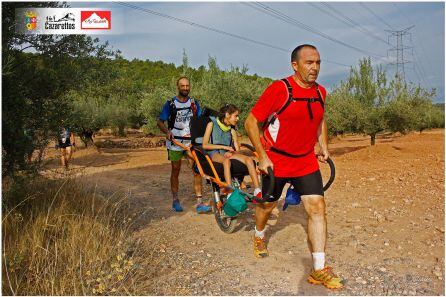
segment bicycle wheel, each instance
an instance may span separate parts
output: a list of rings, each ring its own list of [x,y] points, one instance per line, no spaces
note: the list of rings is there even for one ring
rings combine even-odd
[[[230,217],[225,215],[223,208],[219,209],[214,201],[212,207],[216,221],[219,227],[223,232],[228,233],[232,233],[235,229],[237,225],[238,220],[237,217]],[[223,205],[226,201],[226,196],[221,196],[220,199]]]

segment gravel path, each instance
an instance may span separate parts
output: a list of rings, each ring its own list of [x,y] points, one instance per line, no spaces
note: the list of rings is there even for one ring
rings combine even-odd
[[[147,295],[444,295],[444,129],[419,133],[403,136],[381,137],[373,148],[366,137],[352,136],[334,140],[330,147],[332,158],[336,164],[337,176],[333,185],[326,193],[328,228],[327,257],[336,272],[346,279],[346,288],[340,291],[330,291],[323,287],[307,284],[306,278],[311,266],[311,258],[308,249],[306,227],[307,216],[302,206],[290,207],[286,212],[276,209],[268,225],[267,233],[270,257],[258,260],[252,255],[252,239],[254,223],[251,209],[243,214],[240,225],[233,234],[226,234],[219,230],[213,215],[199,215],[194,212],[194,201],[191,191],[192,177],[188,168],[183,166],[180,178],[180,195],[186,212],[173,214],[170,209],[169,166],[164,148],[123,149],[103,148],[101,155],[93,151],[78,152],[72,166],[81,168],[83,178],[105,193],[120,191],[126,192],[135,211],[135,237],[142,240],[148,257],[140,260],[141,273],[147,277]],[[211,197],[207,185],[205,195]]]

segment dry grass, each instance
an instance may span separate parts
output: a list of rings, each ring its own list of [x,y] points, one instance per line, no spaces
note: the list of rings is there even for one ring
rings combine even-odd
[[[40,179],[35,179],[10,182],[3,181],[2,251],[2,288],[2,295],[145,295],[143,275],[139,266],[140,260],[144,258],[139,243],[133,240],[129,229],[132,219],[127,207],[125,196],[113,195],[106,197],[101,196],[93,189],[86,189],[77,181],[70,179],[55,181]]]

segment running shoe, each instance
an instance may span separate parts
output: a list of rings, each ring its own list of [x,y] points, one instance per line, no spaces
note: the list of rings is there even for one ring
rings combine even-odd
[[[265,241],[265,238],[262,239],[262,238],[255,236],[253,241],[254,245],[254,255],[258,258],[263,258],[268,256],[268,252]]]
[[[211,211],[211,207],[205,204],[201,203],[197,205],[196,208],[197,213],[200,214],[207,213]]]
[[[182,212],[183,210],[183,209],[178,199],[176,200],[174,200],[172,204],[172,210],[176,212]]]
[[[343,279],[339,277],[332,271],[332,267],[328,266],[320,270],[313,270],[310,274],[308,278],[308,282],[312,284],[322,284],[329,289],[341,289],[343,286]]]

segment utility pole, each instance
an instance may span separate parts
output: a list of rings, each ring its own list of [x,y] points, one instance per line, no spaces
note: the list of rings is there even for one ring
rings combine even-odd
[[[389,41],[395,37],[396,45],[389,49],[390,52],[396,52],[396,62],[388,63],[392,65],[396,65],[396,75],[399,76],[402,81],[405,81],[405,75],[404,64],[411,63],[411,61],[405,59],[404,50],[412,49],[412,47],[404,46],[403,41],[404,41],[403,36],[407,35],[411,38],[411,33],[408,31],[415,26],[411,26],[407,28],[402,30],[384,30],[389,33],[388,40],[388,44],[394,45]]]

